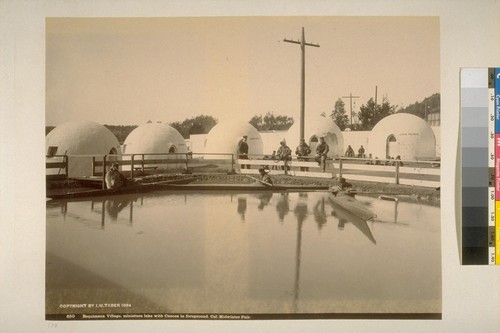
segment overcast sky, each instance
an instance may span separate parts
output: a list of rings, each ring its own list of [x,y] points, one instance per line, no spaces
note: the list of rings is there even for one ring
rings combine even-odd
[[[439,91],[439,19],[435,17],[209,17],[203,18],[142,18],[124,19],[48,18],[46,27],[46,125],[56,125],[72,120],[91,120],[102,124],[121,125],[139,125],[149,120],[169,123],[204,114],[223,120],[230,118],[248,120],[254,115],[272,111],[276,114],[292,116],[298,121],[300,108],[300,74],[301,54],[299,45],[283,42],[283,38],[300,39],[301,27],[305,28],[306,42],[317,43],[320,47],[306,47],[306,113],[330,113],[336,100],[351,93],[357,97],[355,111],[375,94],[375,86],[378,86],[378,102],[386,95],[392,104],[409,105]],[[348,110],[350,100],[344,99]]]

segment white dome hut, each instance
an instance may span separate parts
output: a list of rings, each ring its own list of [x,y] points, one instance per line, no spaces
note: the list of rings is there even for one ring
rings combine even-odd
[[[422,119],[414,115],[406,113],[398,113],[386,117],[379,122],[372,130],[369,137],[369,144],[367,148],[366,154],[370,153],[375,157],[382,159],[389,158],[394,158],[399,155],[403,160],[406,159],[410,160],[417,159],[432,159],[436,157],[436,140],[432,128]]]
[[[251,159],[253,155],[263,155],[263,141],[261,136],[257,129],[254,126],[247,122],[241,121],[242,122],[234,121],[226,121],[218,124],[211,129],[207,137],[205,148],[205,153],[217,153],[236,154],[238,149],[238,144],[244,135],[248,136],[247,143],[249,147],[249,153]],[[205,157],[210,159],[210,154]],[[217,156],[213,158],[221,158]]]
[[[170,125],[162,123],[146,123],[136,128],[129,134],[125,140],[123,148],[123,154],[163,153],[187,153],[187,147],[184,139],[180,133]]]
[[[324,115],[306,115],[305,119],[304,134],[304,138],[307,144],[311,147],[312,153],[314,156],[316,147],[319,143],[319,138],[324,137],[326,142],[329,146],[329,150],[328,157],[335,157],[343,155],[344,145],[344,141],[342,132],[332,119]],[[296,147],[299,145],[300,137],[300,122],[295,122],[290,128],[286,136],[287,145],[295,152]]]
[[[187,154],[188,151],[186,143],[183,137],[178,130],[167,124],[161,123],[146,123],[134,129],[126,138],[123,147],[124,159],[131,160],[130,154],[145,154],[144,160],[153,159],[157,160],[168,159],[173,159],[186,156],[180,156],[176,154]],[[184,166],[177,164],[166,164],[161,166],[156,164],[151,166],[165,168],[172,168],[176,169]],[[171,156],[161,155],[146,155],[149,154],[168,154],[166,153],[175,154]],[[135,157],[134,160],[139,161],[143,156]],[[124,169],[130,169],[130,167],[124,167]],[[150,166],[146,164],[145,168]]]
[[[92,176],[92,156],[117,155],[121,154],[119,142],[113,133],[104,126],[94,122],[88,121],[75,121],[68,122],[58,126],[47,134],[45,143],[47,156],[60,155],[68,155],[68,177],[88,176]]]

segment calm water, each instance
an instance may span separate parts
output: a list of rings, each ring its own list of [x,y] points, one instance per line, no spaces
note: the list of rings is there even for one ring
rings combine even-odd
[[[64,308],[66,304],[113,303],[117,308],[98,310],[116,312],[211,313],[441,313],[440,208],[411,203],[394,202],[361,196],[357,199],[377,214],[375,221],[361,221],[333,204],[325,193],[186,193],[118,196],[108,200],[48,202],[47,210],[47,313],[90,312]]]

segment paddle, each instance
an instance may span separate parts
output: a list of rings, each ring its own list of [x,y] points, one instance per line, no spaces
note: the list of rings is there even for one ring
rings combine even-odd
[[[261,183],[267,186],[271,187],[274,185],[270,183],[269,183],[257,178],[247,175],[246,176]]]

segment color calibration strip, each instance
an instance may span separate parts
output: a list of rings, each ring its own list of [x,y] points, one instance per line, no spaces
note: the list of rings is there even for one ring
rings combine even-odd
[[[462,165],[462,265],[484,265],[500,263],[499,245],[500,223],[500,105],[496,105],[496,101],[500,102],[500,96],[496,98],[500,91],[500,80],[495,80],[496,74],[494,69],[486,68],[463,68],[460,73],[461,97]]]

